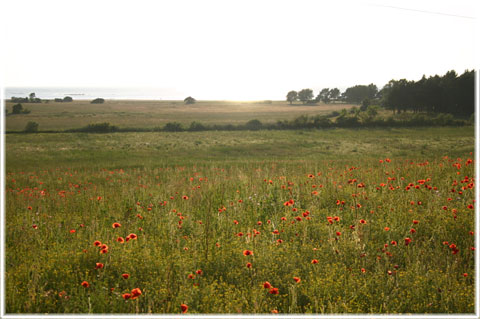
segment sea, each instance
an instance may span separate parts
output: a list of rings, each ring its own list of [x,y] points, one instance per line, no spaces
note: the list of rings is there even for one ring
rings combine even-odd
[[[42,99],[49,99],[62,98],[69,96],[76,100],[91,100],[97,98],[119,100],[182,100],[188,95],[175,89],[163,88],[117,88],[95,87],[6,87],[4,90],[4,98],[9,99],[12,97],[28,97],[30,93],[35,93],[35,97]]]

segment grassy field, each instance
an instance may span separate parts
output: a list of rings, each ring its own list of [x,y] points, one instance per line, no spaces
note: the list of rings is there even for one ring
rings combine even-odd
[[[349,108],[353,105],[341,104],[329,104],[307,105],[298,104],[290,105],[284,101],[273,101],[270,105],[263,102],[200,101],[190,105],[186,105],[181,101],[144,101],[108,100],[103,104],[90,104],[90,101],[77,100],[70,103],[58,103],[51,101],[39,104],[31,103],[23,103],[23,107],[31,110],[30,114],[11,115],[6,117],[6,131],[21,131],[30,120],[39,123],[40,130],[61,130],[82,127],[92,123],[108,122],[121,128],[130,127],[150,128],[162,126],[166,123],[175,121],[186,125],[194,121],[200,122],[204,124],[244,124],[251,119],[257,119],[265,123],[273,123],[279,120],[289,120],[302,115],[324,115],[345,108]],[[14,103],[6,102],[6,108],[11,112]]]
[[[6,135],[6,313],[331,313],[474,313],[475,284],[474,243],[474,140],[474,127],[457,128],[287,131],[82,134]]]

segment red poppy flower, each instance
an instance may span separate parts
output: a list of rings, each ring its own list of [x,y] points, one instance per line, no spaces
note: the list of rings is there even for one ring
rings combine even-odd
[[[193,274],[189,274],[188,277],[188,279],[194,279],[195,278]]]
[[[104,254],[108,253],[108,249],[101,249],[100,252],[102,254]]]
[[[413,220],[413,224],[418,224],[420,222],[417,220]]]
[[[287,220],[286,217],[281,217],[282,222],[283,221],[286,221]]]
[[[102,263],[96,263],[96,265],[95,269],[100,269],[104,268],[104,264]]]
[[[247,268],[251,268],[252,266],[252,265],[249,261],[246,265]]]
[[[277,295],[279,294],[279,292],[278,288],[272,288],[269,292],[270,294]]]
[[[139,288],[135,288],[131,291],[132,299],[134,299],[141,295],[142,293],[142,292]]]
[[[240,232],[236,234],[236,236],[241,237],[243,236],[243,232]]]
[[[130,275],[126,273],[125,273],[123,275],[122,273],[122,277],[125,279],[128,279]]]
[[[181,199],[188,200],[188,196],[185,195],[181,197],[183,198]]]
[[[117,222],[116,222],[112,224],[112,228],[117,228],[121,227],[121,224]]]
[[[366,224],[367,222],[363,219],[361,219],[360,222],[362,224]]]
[[[337,236],[341,236],[341,232],[338,232],[337,230],[336,234]]]
[[[197,273],[195,274],[202,275],[203,271],[200,269],[195,272]]]
[[[32,224],[32,228],[37,229],[38,229],[38,227],[35,223],[33,226]]]
[[[240,223],[236,220],[232,221],[235,223],[233,224],[237,224]]]
[[[81,284],[83,287],[87,288],[91,285],[86,281],[83,281]]]
[[[72,229],[71,228],[70,233],[75,233],[77,231],[74,229]]]
[[[94,242],[94,246],[101,246],[102,245],[100,241],[98,241],[98,240]]]
[[[361,268],[361,272],[364,273],[366,272],[365,268]]]
[[[122,297],[126,300],[130,299],[131,298],[131,294],[129,293],[124,293],[126,294],[122,294]]]
[[[310,262],[313,264],[317,264],[318,262],[318,260],[316,259],[314,259]]]
[[[261,226],[263,224],[261,223],[263,222],[259,221],[256,223]]]
[[[128,235],[127,238],[132,239],[133,240],[138,238],[136,234],[132,233]]]
[[[466,277],[469,275],[467,273],[463,273],[463,276]]]
[[[407,238],[404,239],[405,243],[405,245],[409,245],[412,240],[411,239],[407,237]]]
[[[116,241],[120,243],[124,243],[125,241],[123,237],[118,237]]]
[[[391,229],[389,227],[385,227],[384,229],[385,231],[389,231]]]
[[[416,230],[412,228],[410,229],[410,233],[413,233],[411,234],[416,233]]]
[[[298,277],[293,277],[293,280],[297,283],[298,283],[302,280]]]
[[[182,313],[186,313],[188,310],[188,306],[185,304],[181,304],[181,307],[180,305]]]
[[[270,283],[267,281],[263,284],[263,287],[266,289],[268,289],[272,287]]]
[[[244,250],[243,253],[244,257],[245,256],[253,255],[253,251],[248,250]]]

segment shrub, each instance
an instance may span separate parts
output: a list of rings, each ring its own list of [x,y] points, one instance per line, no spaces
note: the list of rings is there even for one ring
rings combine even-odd
[[[18,104],[13,105],[12,110],[12,114],[21,114],[23,110],[23,108],[22,104],[18,103]]]
[[[194,121],[194,122],[191,123],[189,128],[187,129],[190,131],[203,131],[207,129],[203,124],[199,123]]]
[[[73,98],[69,96],[67,96],[63,98],[63,102],[72,102],[73,100]]]
[[[258,119],[254,119],[249,121],[245,124],[245,127],[250,130],[258,130],[262,128],[262,123]]]
[[[169,122],[168,124],[167,122],[163,129],[164,131],[173,132],[177,132],[184,131],[184,130],[180,123],[174,122]]]
[[[184,99],[185,104],[193,104],[197,101],[192,97],[190,96]]]
[[[119,130],[117,126],[110,125],[110,123],[105,122],[103,123],[93,123],[79,129],[75,129],[70,131],[81,132],[102,133],[106,133],[115,132]]]
[[[92,99],[91,104],[102,104],[106,101],[102,98],[97,98],[93,100]]]
[[[31,121],[27,123],[25,127],[24,132],[29,133],[33,133],[38,131],[39,124]]]

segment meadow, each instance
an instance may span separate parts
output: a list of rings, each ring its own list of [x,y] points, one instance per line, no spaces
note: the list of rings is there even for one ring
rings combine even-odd
[[[169,122],[178,122],[184,125],[189,125],[193,120],[205,124],[244,124],[251,119],[257,119],[265,123],[274,123],[279,120],[288,120],[303,115],[325,115],[334,111],[339,111],[344,108],[352,108],[351,104],[331,104],[305,105],[298,103],[291,105],[285,101],[259,101],[255,102],[245,101],[199,101],[195,104],[185,105],[183,101],[157,101],[119,100],[106,100],[104,104],[92,104],[87,100],[77,100],[67,103],[61,103],[50,101],[46,103],[22,103],[23,107],[32,110],[30,114],[12,115],[6,116],[6,131],[22,131],[29,121],[38,122],[40,130],[60,130],[80,128],[92,123],[108,122],[121,128],[152,128],[162,126]],[[6,108],[11,113],[14,103],[6,101]]]
[[[474,129],[466,127],[391,129],[347,129],[275,131],[83,134],[85,133],[6,134],[5,212],[6,218],[5,298],[7,313],[321,313],[474,313],[475,280]]]

